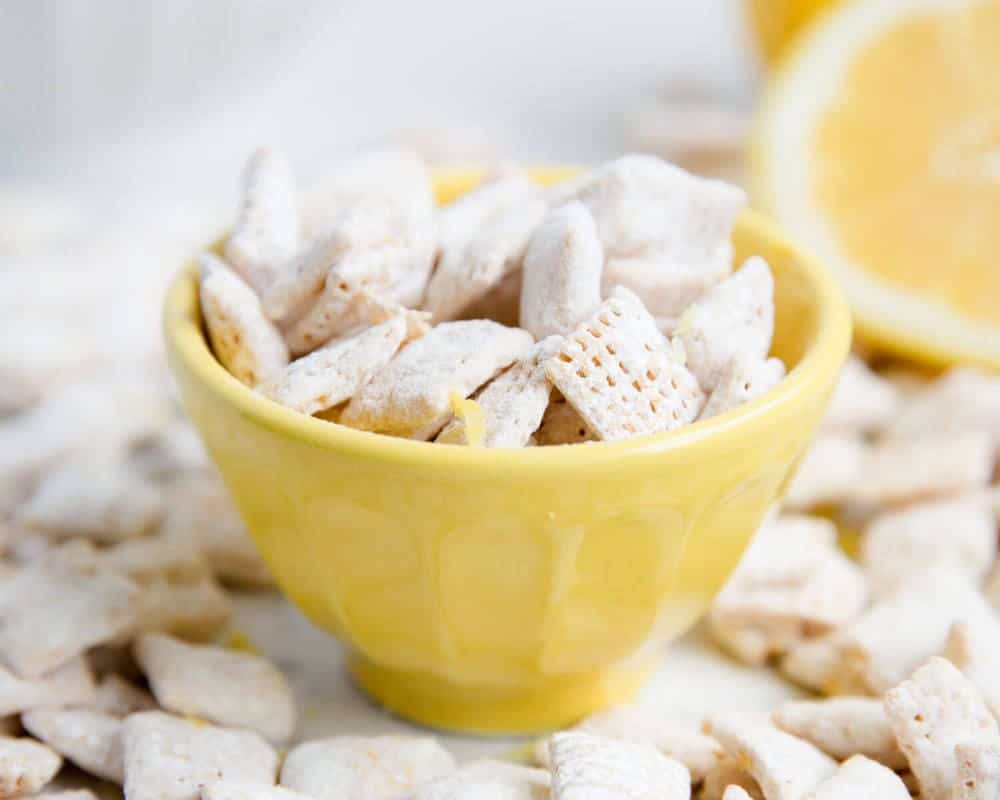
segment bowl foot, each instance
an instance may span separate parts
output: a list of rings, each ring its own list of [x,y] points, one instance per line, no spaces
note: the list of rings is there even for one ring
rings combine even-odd
[[[362,657],[356,655],[350,662],[350,671],[361,688],[387,710],[403,718],[434,728],[481,735],[533,734],[564,728],[597,711],[632,700],[654,668],[655,661],[630,662],[604,670],[543,680],[526,686],[502,687],[451,682],[427,673],[398,670],[377,665]]]

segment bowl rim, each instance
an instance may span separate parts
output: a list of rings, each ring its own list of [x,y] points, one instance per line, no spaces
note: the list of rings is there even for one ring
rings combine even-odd
[[[510,449],[491,449],[411,440],[354,429],[288,409],[238,381],[223,368],[209,348],[198,311],[197,262],[194,258],[173,278],[163,302],[162,327],[168,353],[199,381],[241,415],[270,430],[309,445],[397,464],[418,464],[425,467],[450,467],[494,473],[499,468],[574,470],[583,466],[613,463],[627,456],[681,451],[697,443],[715,442],[753,427],[756,421],[796,402],[797,398],[840,366],[849,351],[851,320],[845,296],[826,269],[815,259],[785,239],[771,222],[752,210],[743,211],[736,226],[748,229],[750,234],[794,255],[794,268],[804,274],[818,302],[819,317],[814,340],[782,382],[763,396],[721,415],[673,430],[611,442]],[[434,170],[435,183],[474,181],[484,169]],[[528,171],[553,173],[550,166]]]

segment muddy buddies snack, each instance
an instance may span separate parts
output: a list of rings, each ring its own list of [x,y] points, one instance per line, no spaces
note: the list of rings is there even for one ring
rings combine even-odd
[[[503,448],[618,440],[677,428],[724,413],[765,394],[785,377],[785,364],[769,355],[774,324],[773,277],[764,260],[754,257],[732,275],[732,227],[746,200],[739,188],[695,176],[651,156],[626,156],[563,184],[543,189],[518,167],[501,165],[478,186],[443,208],[434,208],[429,171],[411,153],[380,153],[351,164],[297,208],[288,169],[279,155],[264,148],[253,155],[245,171],[241,212],[222,256],[203,255],[202,297],[208,335],[219,360],[235,377],[292,410],[367,431],[441,443]]]

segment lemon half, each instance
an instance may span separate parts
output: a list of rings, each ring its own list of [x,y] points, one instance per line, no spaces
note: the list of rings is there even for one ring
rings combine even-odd
[[[761,208],[775,218],[791,236],[822,258],[842,282],[854,309],[859,334],[884,350],[934,364],[975,363],[1000,370],[1000,0],[854,0],[821,18],[795,44],[773,78],[762,107],[752,160],[755,199]]]

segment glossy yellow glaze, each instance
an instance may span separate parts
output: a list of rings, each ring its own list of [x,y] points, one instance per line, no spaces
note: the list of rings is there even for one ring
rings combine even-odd
[[[773,265],[777,280],[777,331],[774,349],[793,369],[779,388],[735,412],[674,432],[621,442],[503,451],[423,443],[373,435],[291,412],[244,387],[215,361],[202,334],[193,266],[179,274],[165,303],[164,322],[169,358],[188,408],[279,585],[314,621],[340,637],[353,650],[352,669],[359,683],[391,711],[432,726],[482,732],[536,731],[564,725],[600,708],[631,698],[664,645],[696,621],[731,571],[766,510],[782,489],[822,414],[848,347],[851,323],[843,298],[821,268],[781,239],[764,220],[748,212],[739,220],[734,240],[738,260],[760,253]],[[439,198],[443,203],[474,185],[478,175],[466,172],[438,174]],[[535,172],[539,180],[564,177],[568,170]]]

